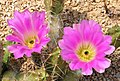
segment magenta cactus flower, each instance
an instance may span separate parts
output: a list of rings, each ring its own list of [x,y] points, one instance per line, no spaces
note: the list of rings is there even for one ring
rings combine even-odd
[[[115,49],[114,46],[110,45],[112,41],[112,40],[111,36],[105,35],[102,32],[100,25],[96,23],[96,22],[92,20],[88,21],[89,20],[84,20],[79,24],[75,24],[74,23],[73,28],[69,27],[65,27],[64,30],[64,32],[63,39],[59,41],[59,45],[61,49],[61,55],[63,59],[69,63],[69,66],[71,70],[81,70],[82,74],[85,75],[90,75],[93,73],[93,69],[92,71],[93,67],[97,72],[102,73],[106,70],[104,69],[107,68],[110,66],[111,61],[104,56],[111,54],[114,50]]]
[[[39,54],[43,46],[45,46],[50,40],[51,39],[46,36],[47,35],[49,31],[49,27],[48,29],[46,22],[45,24],[45,13],[44,11],[40,12],[36,11],[32,12],[30,12],[27,10],[26,10],[22,12],[15,11],[14,14],[14,18],[9,20],[8,21],[8,25],[9,25],[11,29],[12,27],[13,32],[12,34],[7,36],[6,39],[10,41],[16,42],[17,43],[11,46],[8,46],[9,51],[14,54],[14,56],[16,59],[22,57],[23,57],[24,53],[27,57],[30,57],[32,52],[39,52]]]

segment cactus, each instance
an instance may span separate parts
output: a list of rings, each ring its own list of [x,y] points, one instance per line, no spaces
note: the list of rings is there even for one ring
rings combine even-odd
[[[12,71],[9,71],[5,72],[3,76],[2,81],[16,81],[15,77],[15,73]]]
[[[13,71],[9,71],[5,72],[3,76],[2,81],[47,81],[48,74],[46,72],[44,68],[45,67],[42,67],[38,70],[32,71],[25,73],[21,73],[17,74]]]
[[[64,0],[44,0],[45,7],[47,12],[49,12],[53,14],[53,15],[57,15],[61,12],[62,12],[64,5]]]
[[[52,42],[48,44],[51,45],[49,46],[53,48],[57,47],[57,40],[59,37],[60,32],[59,32],[61,28],[62,30],[63,26],[59,13],[60,15],[60,13],[63,9],[63,0],[44,0],[45,6],[47,13],[47,17],[48,25],[50,28],[50,32],[49,36],[50,36]]]
[[[119,43],[120,39],[120,26],[119,25],[115,25],[115,26],[109,29],[108,28],[108,33],[107,34],[112,36],[112,43],[116,48],[120,46],[120,41]]]
[[[8,46],[14,43],[8,41],[6,42],[5,42],[4,46],[3,44],[4,50],[3,62],[6,63],[8,62],[8,59],[11,55],[8,50],[7,47]]]
[[[82,77],[81,72],[82,71],[71,72],[73,71],[68,71],[63,80],[64,81],[79,81],[79,77],[80,79]]]
[[[52,64],[46,68],[53,67],[52,69],[48,69],[46,70],[51,70],[51,75],[52,79],[56,79],[60,78],[58,77],[63,78],[64,73],[65,75],[66,67],[66,63],[61,59],[60,54],[60,49],[58,48],[52,53],[52,57],[51,55],[49,62]]]
[[[51,41],[48,46],[49,46],[50,52],[51,54],[47,57],[49,57],[48,61],[46,63],[46,70],[49,74],[51,76],[52,80],[58,79],[58,77],[61,77],[62,79],[61,73],[64,74],[64,72],[62,71],[65,66],[63,61],[62,61],[60,56],[59,53],[60,55],[60,50],[57,46],[57,42],[60,37],[61,32],[59,31],[63,28],[63,24],[62,22],[59,13],[60,15],[60,13],[63,9],[63,0],[44,0],[45,7],[47,12],[47,16],[48,26],[50,27],[50,31],[49,35],[51,39]],[[62,64],[63,62],[63,66]]]

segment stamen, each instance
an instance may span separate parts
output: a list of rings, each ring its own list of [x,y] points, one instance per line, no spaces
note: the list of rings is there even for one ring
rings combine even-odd
[[[94,59],[96,54],[96,50],[94,46],[94,45],[91,44],[87,42],[88,43],[83,43],[79,45],[76,51],[76,53],[78,57],[80,60],[85,62],[89,62]]]

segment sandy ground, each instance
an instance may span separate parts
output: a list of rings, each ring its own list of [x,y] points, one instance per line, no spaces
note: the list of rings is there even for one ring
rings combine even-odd
[[[106,30],[106,28],[110,28],[116,24],[119,24],[120,26],[120,17],[117,16],[117,14],[120,14],[120,0],[106,0],[107,2],[106,1],[108,9],[110,9],[110,13],[108,14],[107,15],[104,7],[104,3],[103,0],[96,0],[96,2],[93,2],[93,0],[65,0],[65,5],[64,10],[67,9],[69,9],[71,11],[75,11],[80,13],[86,16],[84,17],[85,19],[94,20],[98,22],[103,28],[103,30]],[[73,15],[75,16],[78,14],[74,13]],[[111,18],[108,16],[112,16]]]

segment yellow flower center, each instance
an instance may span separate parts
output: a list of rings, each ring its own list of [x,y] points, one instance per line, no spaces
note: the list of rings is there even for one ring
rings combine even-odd
[[[34,47],[35,43],[36,37],[31,37],[33,38],[29,38],[28,41],[27,39],[25,44],[30,48],[30,49]]]
[[[79,59],[84,62],[88,62],[92,61],[95,57],[96,53],[96,49],[95,49],[94,45],[90,44],[92,43],[87,42],[80,44],[77,48],[76,53]]]

